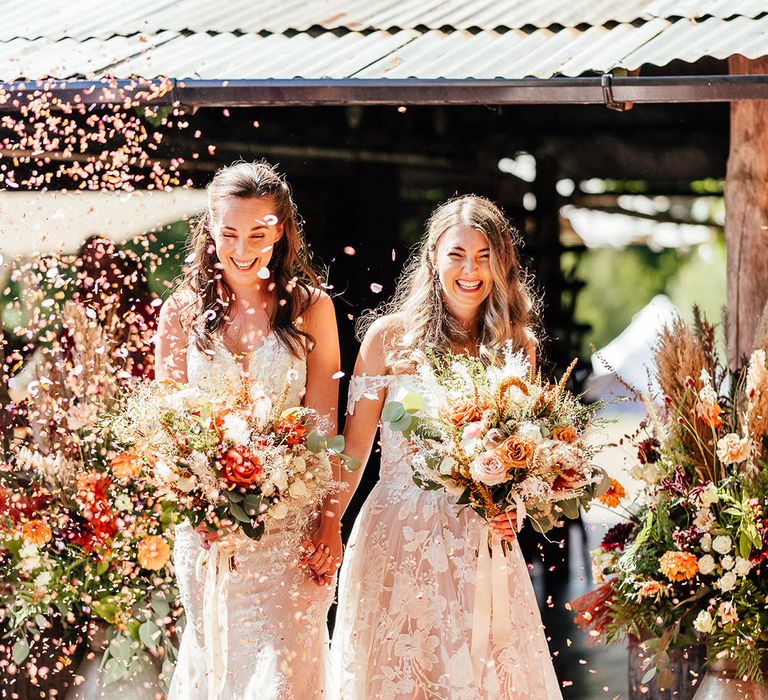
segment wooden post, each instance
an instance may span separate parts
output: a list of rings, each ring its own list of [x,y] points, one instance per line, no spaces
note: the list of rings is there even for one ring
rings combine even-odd
[[[731,103],[730,149],[729,153],[725,194],[728,291],[728,328],[729,364],[735,369],[744,357],[751,353],[754,336],[760,315],[768,299],[768,175],[768,101],[745,100]],[[768,57],[751,61],[738,55],[729,59],[730,74],[768,74]]]

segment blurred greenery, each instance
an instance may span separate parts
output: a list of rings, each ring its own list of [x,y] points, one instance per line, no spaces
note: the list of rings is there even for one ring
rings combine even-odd
[[[574,321],[592,326],[582,339],[581,352],[584,357],[591,355],[591,345],[601,348],[620,333],[630,322],[634,314],[639,311],[657,294],[667,294],[683,315],[689,319],[694,304],[698,305],[712,321],[718,322],[726,302],[726,251],[723,236],[717,236],[711,241],[686,250],[666,249],[656,252],[642,246],[622,248],[598,248],[579,253],[566,250],[561,262],[566,273],[575,272],[575,276],[587,282],[577,299]]]

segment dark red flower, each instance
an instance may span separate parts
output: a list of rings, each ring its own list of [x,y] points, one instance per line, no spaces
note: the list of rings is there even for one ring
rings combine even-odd
[[[608,530],[601,541],[600,546],[603,550],[607,551],[618,550],[623,551],[627,541],[635,528],[634,522],[623,522],[615,525]]]
[[[658,462],[661,457],[659,450],[660,446],[660,442],[655,438],[650,438],[639,443],[637,456],[639,461],[643,464],[649,463],[652,464]]]

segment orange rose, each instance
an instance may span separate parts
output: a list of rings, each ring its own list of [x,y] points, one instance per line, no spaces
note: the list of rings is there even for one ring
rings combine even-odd
[[[601,495],[598,499],[600,502],[609,507],[614,508],[618,506],[625,495],[625,490],[621,484],[615,479],[611,478],[609,487],[606,492]]]
[[[261,482],[263,475],[263,467],[259,458],[242,445],[227,450],[219,463],[222,475],[229,486],[242,486],[247,487]]]
[[[494,452],[500,461],[509,469],[523,467],[527,464],[532,456],[535,449],[535,444],[530,440],[515,436],[508,438],[497,447],[495,448]]]
[[[145,537],[138,545],[138,562],[142,568],[150,570],[159,570],[163,568],[170,559],[170,546],[163,537],[154,535]]]
[[[40,547],[48,542],[52,539],[52,531],[49,525],[45,522],[41,520],[30,520],[22,524],[22,537],[26,543]]]
[[[553,429],[552,434],[553,439],[561,441],[570,444],[575,443],[578,439],[576,431],[571,426],[565,426],[563,427],[557,427]]]
[[[661,572],[672,582],[689,580],[695,577],[698,572],[698,559],[694,554],[686,552],[670,551],[666,551],[659,560]]]
[[[474,398],[462,399],[452,403],[441,410],[441,414],[444,419],[453,426],[458,427],[473,422],[481,420],[486,406],[479,398]]]
[[[119,454],[112,459],[110,463],[111,470],[117,478],[126,479],[136,478],[141,473],[141,466],[137,453],[129,451]]]

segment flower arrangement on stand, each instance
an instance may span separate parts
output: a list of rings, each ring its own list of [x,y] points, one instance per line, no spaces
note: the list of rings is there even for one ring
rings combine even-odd
[[[668,688],[673,681],[668,663],[670,651],[699,642],[707,643],[710,662],[725,659],[734,662],[738,677],[763,684],[768,643],[768,444],[768,331],[760,334],[745,370],[732,374],[720,362],[715,349],[715,328],[697,313],[691,327],[678,319],[661,334],[656,351],[656,375],[664,396],[661,406],[648,402],[648,416],[636,438],[637,462],[632,474],[646,483],[635,502],[623,509],[627,520],[610,529],[592,555],[593,577],[599,588],[572,602],[579,625],[611,644],[629,636],[643,641],[650,663],[645,682],[659,672],[658,684]]]
[[[114,407],[123,376],[119,349],[82,307],[70,303],[64,307],[64,322],[68,330],[66,351],[58,344],[45,351],[29,410],[35,440],[12,446],[0,470],[0,615],[11,667],[6,671],[26,674],[36,682],[77,661],[98,626],[107,626],[106,646],[101,659],[101,685],[131,678],[148,667],[162,666],[165,681],[169,679],[176,654],[173,642],[180,612],[170,558],[175,518],[170,504],[159,498],[134,456],[117,449],[101,418]],[[49,668],[50,647],[58,649]]]

